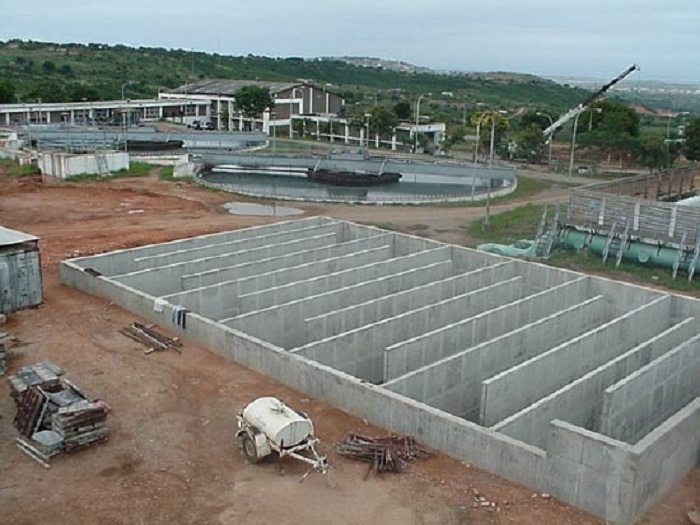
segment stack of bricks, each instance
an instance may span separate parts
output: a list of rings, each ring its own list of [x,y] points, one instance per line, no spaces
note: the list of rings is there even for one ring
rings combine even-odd
[[[0,376],[4,375],[7,370],[7,363],[9,351],[9,334],[4,332],[0,332]]]

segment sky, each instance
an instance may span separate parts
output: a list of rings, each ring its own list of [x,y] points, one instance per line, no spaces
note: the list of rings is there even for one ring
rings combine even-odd
[[[395,0],[72,0],[0,0],[0,41],[14,38],[63,42],[89,42],[188,49],[236,55],[299,56],[367,56],[395,59],[443,70],[483,71],[511,71],[544,75],[611,78],[633,62],[642,67],[635,80],[700,81],[700,0]]]

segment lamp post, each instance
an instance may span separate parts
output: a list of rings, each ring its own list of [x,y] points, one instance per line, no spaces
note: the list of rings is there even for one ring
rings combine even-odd
[[[420,114],[420,107],[421,101],[424,97],[432,95],[428,93],[426,94],[421,94],[418,98],[416,106],[416,121],[414,133],[415,133],[414,138],[414,154],[417,153],[418,139],[418,130]]]
[[[127,86],[135,84],[136,82],[132,80],[129,80],[121,84],[121,100],[124,101],[125,99],[125,89]]]
[[[549,145],[548,162],[548,168],[551,172],[552,158],[552,150],[553,134],[550,134],[548,141]],[[541,112],[537,112],[536,115],[546,117],[550,123],[550,128],[553,124],[553,118],[548,114]]]
[[[368,157],[369,155],[369,136],[370,126],[369,126],[371,115],[369,112],[364,115],[366,119],[366,127],[365,148],[365,156]]]
[[[573,129],[572,134],[571,148],[569,170],[569,176],[572,177],[575,157],[575,150],[578,122],[580,114],[577,114],[574,119]],[[590,111],[594,111],[598,113],[602,113],[602,108],[589,108]]]

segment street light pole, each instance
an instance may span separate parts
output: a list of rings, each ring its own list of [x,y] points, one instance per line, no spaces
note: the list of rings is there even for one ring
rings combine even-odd
[[[553,136],[553,132],[549,137],[548,141],[549,143],[548,164],[548,168],[551,172],[552,158],[552,150]],[[540,112],[537,112],[536,115],[546,117],[550,123],[550,128],[553,124],[553,118],[548,114]]]
[[[418,139],[418,130],[420,114],[420,106],[421,100],[429,94],[421,94],[417,100],[416,111],[416,121],[414,133],[414,154],[417,153]]]
[[[575,149],[577,129],[579,117],[581,115],[577,114],[575,117],[573,127],[572,136],[570,157],[569,172],[569,176],[572,177],[573,176],[573,172],[575,153]]]

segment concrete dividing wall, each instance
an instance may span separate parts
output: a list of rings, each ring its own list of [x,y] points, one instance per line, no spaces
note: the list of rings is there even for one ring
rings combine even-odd
[[[671,325],[671,299],[666,296],[656,299],[583,335],[573,339],[511,368],[487,380],[482,383],[481,423],[486,426],[494,425],[539,399],[548,395],[570,382],[659,333]]]
[[[293,348],[308,343],[304,320],[307,316],[342,308],[360,301],[372,300],[382,296],[394,293],[398,290],[415,287],[446,278],[454,273],[452,261],[443,261],[410,269],[375,279],[367,280],[357,284],[336,289],[255,311],[222,321],[227,326],[243,330],[252,335],[262,338],[283,348]]]
[[[353,240],[336,244],[332,244],[312,249],[304,249],[272,257],[268,257],[241,264],[227,266],[181,276],[182,291],[259,274],[296,266],[350,254],[361,251],[386,246],[391,246],[392,256],[396,255],[393,247],[395,235],[391,234],[373,236],[372,237]]]
[[[232,281],[207,286],[172,295],[163,296],[163,298],[174,304],[179,304],[208,317],[217,318],[221,317],[223,312],[230,312],[238,307],[239,299],[243,296],[255,293],[259,290],[268,290],[309,279],[315,278],[319,275],[339,274],[358,268],[387,261],[391,257],[392,251],[391,246],[384,246],[312,263],[256,275]]]
[[[254,237],[275,232],[295,230],[310,226],[325,224],[336,221],[322,217],[313,217],[294,221],[284,221],[268,225],[256,226],[244,229],[205,235],[156,244],[148,245],[80,258],[81,268],[94,268],[103,275],[109,277],[135,271],[132,265],[134,258],[170,252],[180,249],[188,249],[221,242]]]
[[[603,400],[603,393],[606,388],[684,342],[697,331],[696,318],[688,318],[588,373],[497,424],[493,429],[541,448],[547,448],[547,433],[543,431],[551,420],[560,419],[593,431],[598,431]]]
[[[665,354],[659,357],[622,380],[605,390],[601,418],[600,432],[619,440],[635,443],[654,428],[700,394],[700,335],[697,335]]]
[[[336,237],[336,242],[341,242],[347,240],[342,238],[342,226],[338,224],[330,224],[307,227],[302,229],[265,234],[253,238],[239,239],[221,243],[217,243],[194,248],[182,249],[161,254],[149,255],[134,258],[133,263],[134,270],[142,270],[219,255],[248,250],[268,245],[296,240],[302,237],[311,237],[334,233]]]
[[[226,318],[284,303],[362,282],[432,263],[449,260],[450,250],[446,247],[432,249],[345,271],[328,274],[305,280],[240,296],[238,305],[227,310],[219,312],[218,319]]]
[[[502,280],[514,277],[515,264],[504,262],[495,265],[477,269],[441,280],[405,290],[338,310],[323,313],[304,320],[306,326],[307,342],[323,339],[406,312],[484,287]]]
[[[327,234],[291,240],[283,243],[266,245],[255,248],[237,251],[149,269],[132,272],[114,277],[115,280],[129,286],[146,291],[150,294],[157,296],[162,296],[184,291],[183,279],[185,275],[198,271],[204,271],[217,268],[248,263],[290,252],[296,252],[300,250],[311,250],[336,246],[337,236],[334,232]]]
[[[478,420],[481,397],[481,382],[490,377],[554,346],[603,322],[609,314],[603,300],[599,295],[497,337],[387,382],[384,387],[450,413],[472,420]],[[547,428],[548,420],[543,428]]]
[[[565,309],[568,305],[577,303],[590,297],[587,277],[580,277],[575,280],[562,283],[552,288],[523,298],[443,327],[397,343],[387,347],[384,357],[385,379],[390,380],[455,354],[465,349],[494,338],[523,325]]]
[[[374,383],[384,382],[383,371],[383,350],[400,338],[422,332],[429,329],[453,322],[464,315],[490,308],[497,304],[511,301],[522,295],[522,278],[518,276],[501,282],[389,318],[294,349],[292,352],[302,355]]]

